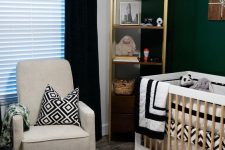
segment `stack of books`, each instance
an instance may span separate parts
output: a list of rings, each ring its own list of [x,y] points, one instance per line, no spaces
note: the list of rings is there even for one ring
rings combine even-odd
[[[139,62],[138,57],[134,56],[115,56],[113,60],[115,62]]]

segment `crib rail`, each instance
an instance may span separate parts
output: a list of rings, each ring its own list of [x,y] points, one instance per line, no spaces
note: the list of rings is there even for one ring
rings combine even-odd
[[[148,137],[143,135],[142,137],[143,139],[143,145],[146,149],[153,150],[164,150],[165,149],[164,145],[165,147],[165,141],[163,140],[158,140],[152,139]]]
[[[154,150],[197,150],[201,149],[220,150],[225,149],[224,144],[225,146],[224,131],[224,105],[220,105],[202,100],[196,99],[191,98],[170,93],[168,97],[168,113],[167,130],[167,134],[165,140],[155,140],[151,139],[146,136],[142,136],[143,140],[143,145],[145,149]]]

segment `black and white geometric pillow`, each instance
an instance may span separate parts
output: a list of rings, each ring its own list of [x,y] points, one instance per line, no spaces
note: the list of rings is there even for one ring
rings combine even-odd
[[[41,105],[41,108],[38,116],[37,121],[35,125],[71,125],[71,124],[79,126],[81,125],[80,123],[78,111],[78,104],[77,106],[79,99],[79,89],[77,88],[66,96],[65,98],[61,99],[61,98],[57,92],[49,85],[47,85],[47,86],[44,93]]]

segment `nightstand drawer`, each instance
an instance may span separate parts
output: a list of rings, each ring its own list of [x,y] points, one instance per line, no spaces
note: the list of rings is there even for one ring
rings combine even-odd
[[[132,114],[112,114],[112,118],[111,122],[112,120],[111,124],[112,124],[111,128],[112,132],[119,133],[125,133],[134,132],[134,115]]]
[[[127,114],[132,113],[133,115],[134,111],[135,97],[133,96],[119,96],[115,95],[113,96],[112,97],[112,113],[123,113]]]

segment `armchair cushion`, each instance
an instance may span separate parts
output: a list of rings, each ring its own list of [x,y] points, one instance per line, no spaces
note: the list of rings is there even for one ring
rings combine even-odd
[[[80,127],[73,125],[48,125],[46,126],[31,126],[29,131],[24,132],[24,139],[23,137],[21,146],[23,150],[73,150],[77,149],[82,150],[90,150],[90,144],[89,146],[90,140],[89,134]]]
[[[23,142],[40,142],[54,140],[61,140],[70,139],[74,138],[74,139],[78,138],[82,138],[87,137],[90,135],[80,127],[72,125],[48,125],[46,126],[32,126],[31,125],[30,130],[24,132],[24,137],[22,141]]]
[[[78,111],[78,105],[77,105],[79,98],[79,89],[77,88],[66,96],[65,98],[61,99],[60,95],[49,85],[48,84],[45,90],[41,104],[41,108],[38,116],[37,121],[35,125],[73,125],[71,124],[75,125],[80,126],[80,123]]]

